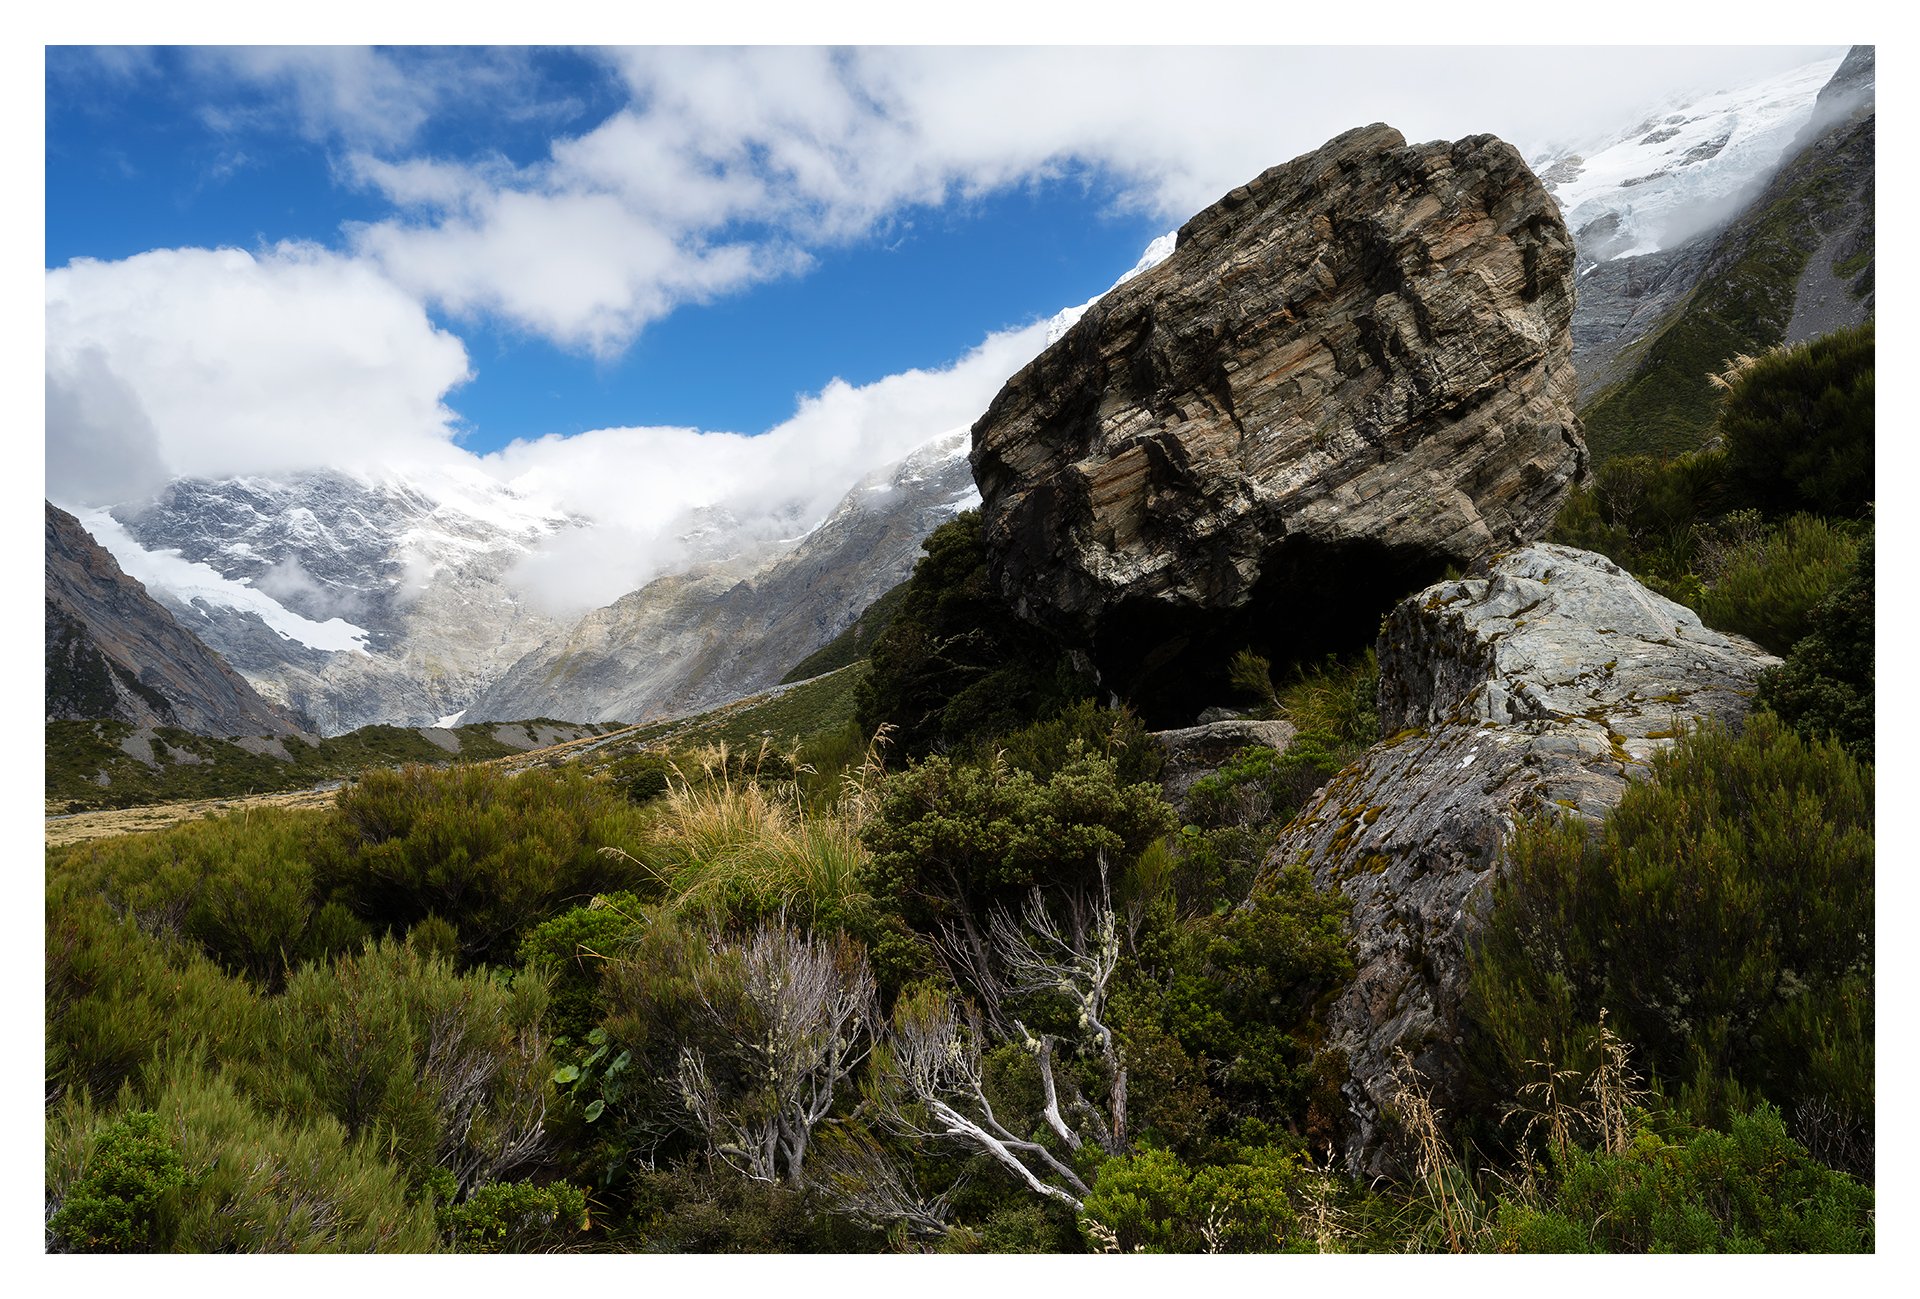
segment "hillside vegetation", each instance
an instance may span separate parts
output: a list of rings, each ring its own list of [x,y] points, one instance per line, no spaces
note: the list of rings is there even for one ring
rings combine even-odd
[[[618,728],[618,724],[580,725],[536,719],[525,723],[477,724],[428,734],[421,728],[370,725],[340,736],[219,739],[168,727],[142,729],[117,721],[50,721],[46,723],[46,800],[65,812],[303,789],[382,765],[484,761]]]
[[[1874,121],[1870,118],[1827,136],[1786,165],[1749,212],[1724,235],[1694,289],[1634,349],[1626,377],[1601,392],[1580,412],[1586,438],[1596,465],[1623,456],[1667,456],[1699,449],[1714,431],[1719,397],[1711,381],[1734,356],[1758,354],[1783,342],[1793,314],[1797,282],[1832,222],[1851,204],[1861,203],[1864,180],[1866,254],[1833,267],[1857,298],[1871,293],[1872,194]]]

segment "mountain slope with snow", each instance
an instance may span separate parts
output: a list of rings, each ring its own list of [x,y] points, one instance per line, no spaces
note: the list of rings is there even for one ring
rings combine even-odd
[[[522,659],[468,711],[467,721],[549,716],[576,721],[650,721],[697,711],[777,684],[789,667],[839,634],[875,599],[910,575],[926,534],[978,500],[967,457],[968,432],[961,428],[935,439],[901,461],[859,481],[830,515],[801,539],[722,563],[711,563],[661,578],[584,618]]]
[[[1670,454],[1699,446],[1711,433],[1718,399],[1708,376],[1723,370],[1732,358],[1865,320],[1873,313],[1875,175],[1874,48],[1851,49],[1813,100],[1794,90],[1798,109],[1784,162],[1754,177],[1742,207],[1710,231],[1672,249],[1590,263],[1580,276],[1573,327],[1587,441],[1596,462],[1632,453]]]
[[[291,734],[295,720],[266,700],[172,616],[90,536],[74,516],[46,503],[45,546],[45,686],[47,720],[121,720],[139,727],[172,726],[205,735]]]
[[[376,722],[423,726],[459,709],[556,626],[554,619],[528,606],[505,579],[538,541],[570,525],[569,518],[521,498],[486,476],[452,469],[360,475],[331,471],[214,481],[177,479],[153,501],[83,515],[107,548],[182,622],[265,694],[291,708],[319,732],[332,735]]]
[[[1727,220],[1780,164],[1813,112],[1816,98],[1841,63],[1835,56],[1728,90],[1674,96],[1628,128],[1594,140],[1583,148],[1540,155],[1529,161],[1558,204],[1587,264],[1670,249]]]

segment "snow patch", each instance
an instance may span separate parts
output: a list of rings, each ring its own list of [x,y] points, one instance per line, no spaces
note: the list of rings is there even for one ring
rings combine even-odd
[[[1772,172],[1812,113],[1817,95],[1840,64],[1837,55],[1732,89],[1677,97],[1648,111],[1632,128],[1580,147],[1535,158],[1531,162],[1558,204],[1569,229],[1583,242],[1582,253],[1596,261],[1640,255],[1676,246],[1731,217],[1753,183]]]
[[[249,583],[231,580],[206,564],[187,561],[179,550],[148,551],[139,545],[107,510],[75,511],[83,526],[116,559],[123,571],[149,588],[188,604],[199,601],[254,615],[280,636],[320,651],[367,653],[367,630],[337,617],[319,623],[295,613]]]

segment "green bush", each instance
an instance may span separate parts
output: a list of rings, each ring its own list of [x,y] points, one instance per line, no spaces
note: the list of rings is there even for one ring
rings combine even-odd
[[[47,1223],[51,1236],[67,1249],[77,1252],[160,1252],[169,1247],[178,1224],[178,1193],[187,1180],[179,1150],[167,1135],[158,1116],[149,1110],[132,1113],[97,1132],[80,1176],[65,1188],[60,1206]]]
[[[183,1179],[164,1195],[163,1231],[137,1247],[196,1253],[428,1252],[438,1245],[430,1208],[409,1198],[405,1179],[370,1144],[350,1142],[341,1126],[323,1114],[280,1119],[244,1097],[229,1080],[186,1052],[155,1060],[140,1080],[158,1128],[180,1163]],[[71,1096],[48,1112],[48,1202],[72,1205],[85,1175],[82,1159],[101,1135],[126,1121],[98,1113],[84,1100]]]
[[[1272,1252],[1311,1247],[1301,1231],[1291,1195],[1301,1169],[1298,1155],[1286,1149],[1263,1147],[1245,1150],[1226,1163],[1188,1165],[1167,1150],[1151,1148],[1104,1163],[1084,1207],[1082,1230],[1091,1249],[1130,1253]]]
[[[383,940],[328,967],[306,966],[291,979],[267,1027],[267,1046],[256,1064],[239,1072],[249,1089],[285,1113],[331,1115],[351,1138],[372,1137],[417,1185],[437,1167],[452,1172],[462,1189],[525,1168],[543,1152],[541,1130],[552,1069],[541,1021],[547,1005],[546,983],[533,971],[497,981],[482,971],[459,976],[445,960],[405,944]]]
[[[492,768],[461,767],[446,771],[413,766],[399,771],[373,770],[339,796],[336,833],[315,846],[313,884],[322,897],[341,903],[376,931],[403,932],[434,915],[456,928],[463,962],[497,964],[511,961],[523,931],[571,903],[641,883],[645,873],[629,858],[600,850],[634,844],[645,830],[645,815],[608,788],[570,769],[511,776]]]
[[[47,1097],[84,1096],[99,1104],[107,1104],[159,1049],[178,1036],[195,1035],[214,1052],[250,1051],[265,1013],[262,997],[250,986],[225,974],[197,948],[179,939],[154,936],[117,917],[102,897],[60,898],[50,887],[46,913],[45,1017]]]
[[[1763,1105],[1752,1112],[1731,1114],[1727,1131],[1697,1130],[1669,1140],[1643,1125],[1625,1150],[1615,1155],[1572,1147],[1555,1166],[1555,1185],[1540,1202],[1509,1198],[1496,1208],[1495,1248],[1523,1252],[1692,1253],[1837,1253],[1874,1251],[1873,1192],[1852,1178],[1819,1166],[1788,1136],[1779,1112]]]
[[[1138,717],[1129,710],[1103,708],[1090,699],[1082,699],[1050,716],[1022,728],[973,745],[970,757],[977,761],[989,760],[997,752],[1010,767],[1029,772],[1044,781],[1084,753],[1097,754],[1113,764],[1117,780],[1128,785],[1159,779],[1165,756]]]
[[[1840,583],[1857,558],[1861,544],[1855,536],[1819,518],[1802,514],[1791,517],[1775,531],[1737,548],[1725,558],[1715,581],[1693,602],[1703,621],[1716,629],[1744,635],[1776,654],[1785,654],[1812,629],[1813,612]]]
[[[1342,755],[1342,761],[1381,739],[1377,710],[1378,668],[1374,650],[1370,647],[1349,661],[1330,655],[1315,669],[1296,667],[1293,682],[1278,689],[1279,713],[1304,736],[1320,737],[1320,743]]]
[[[192,940],[220,965],[267,987],[278,986],[289,966],[355,946],[363,934],[336,912],[318,915],[311,862],[330,829],[330,813],[254,809],[234,815],[178,825],[153,835],[121,836],[74,846],[51,860],[49,890],[64,896],[99,895],[150,931]]]
[[[450,1249],[458,1253],[521,1253],[552,1252],[562,1248],[589,1226],[585,1191],[562,1182],[539,1187],[523,1181],[480,1185],[463,1203],[441,1206],[438,1223]]]
[[[1267,746],[1251,746],[1235,753],[1224,765],[1194,783],[1187,792],[1186,806],[1195,824],[1208,829],[1286,822],[1340,766],[1331,738],[1323,733],[1303,733],[1296,736],[1283,753]]]
[[[873,645],[869,669],[856,694],[856,718],[863,733],[870,735],[885,723],[894,727],[893,740],[899,752],[914,757],[1016,729],[1091,692],[1091,682],[1071,665],[1063,649],[1015,615],[990,578],[978,511],[966,511],[934,531],[923,544],[924,551],[888,628]]]
[[[1807,739],[1833,736],[1857,758],[1870,763],[1874,755],[1874,574],[1873,541],[1869,536],[1850,570],[1809,617],[1807,634],[1794,645],[1781,666],[1762,675],[1756,702],[1773,711]]]
[[[1682,582],[1695,568],[1699,527],[1728,510],[1724,455],[1715,449],[1667,458],[1627,456],[1600,464],[1587,483],[1575,488],[1564,502],[1547,539],[1602,554],[1642,579],[1660,585],[1670,598],[1679,598],[1668,586]]]
[[[1655,758],[1654,779],[1631,786],[1598,828],[1563,819],[1526,827],[1511,840],[1483,938],[1470,955],[1473,1019],[1495,1048],[1505,1076],[1500,1095],[1538,1058],[1587,1071],[1593,1066],[1589,1044],[1603,1007],[1674,1100],[1703,1122],[1719,1123],[1753,1092],[1790,1112],[1827,1112],[1871,1134],[1873,1106],[1872,978],[1874,911],[1872,772],[1831,741],[1804,741],[1766,713],[1755,713],[1739,738],[1709,725]]]
[[[547,1020],[555,1038],[577,1043],[599,1022],[601,1007],[599,993],[601,969],[605,962],[616,957],[645,921],[637,898],[629,891],[594,898],[588,905],[572,908],[532,928],[523,939],[518,953],[521,964],[543,970],[550,976],[551,998]]]
[[[1336,890],[1317,890],[1308,871],[1296,865],[1263,880],[1243,904],[1191,919],[1178,918],[1165,898],[1148,907],[1135,944],[1136,960],[1115,997],[1114,1018],[1136,1068],[1130,1100],[1136,1131],[1185,1150],[1202,1150],[1206,1141],[1251,1122],[1324,1139],[1332,1137],[1339,1112],[1334,1064],[1319,1048],[1318,1012],[1355,971],[1346,921],[1350,903]]]
[[[887,779],[880,791],[879,812],[863,833],[873,856],[866,874],[875,898],[890,899],[916,927],[927,931],[949,916],[964,913],[982,917],[995,905],[1017,908],[1031,888],[1091,885],[1103,858],[1116,875],[1126,871],[1154,839],[1174,828],[1174,815],[1153,783],[1122,784],[1111,761],[1083,751],[1044,781],[997,760],[959,765],[936,755]]]
[[[1836,517],[1862,517],[1874,497],[1874,324],[1870,321],[1758,357],[1733,383],[1722,404],[1716,428],[1725,445],[1729,485],[1742,499],[1776,517],[1803,510]]]

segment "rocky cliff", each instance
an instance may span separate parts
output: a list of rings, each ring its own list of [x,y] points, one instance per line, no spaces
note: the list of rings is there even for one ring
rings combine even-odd
[[[1410,146],[1395,130],[1379,125],[1353,131],[1238,188],[1186,224],[1171,258],[1106,295],[1052,347],[1010,380],[973,429],[973,460],[994,576],[1022,614],[1088,649],[1105,682],[1163,725],[1191,721],[1233,650],[1252,643],[1279,660],[1366,640],[1393,599],[1486,552],[1540,535],[1584,464],[1570,357],[1573,246],[1555,206],[1514,149],[1489,136]]]
[[[1339,887],[1352,899],[1357,975],[1329,1014],[1330,1041],[1348,1060],[1349,1164],[1357,1170],[1384,1171],[1391,1159],[1392,1053],[1406,1049],[1448,1109],[1461,1041],[1466,948],[1483,915],[1502,846],[1522,817],[1563,813],[1596,820],[1618,801],[1628,780],[1647,776],[1650,756],[1704,717],[1736,722],[1747,713],[1758,672],[1778,662],[1748,641],[1706,629],[1692,612],[1652,593],[1602,556],[1538,543],[1500,556],[1481,574],[1421,591],[1393,609],[1378,642],[1383,742],[1334,777],[1283,833],[1268,859],[1275,867],[1304,861],[1323,887]]]
[[[122,720],[141,727],[171,726],[210,736],[287,735],[298,729],[292,717],[260,696],[201,641],[188,632],[102,549],[72,515],[46,504],[46,715],[49,720]]]

